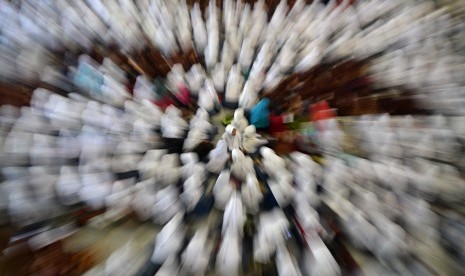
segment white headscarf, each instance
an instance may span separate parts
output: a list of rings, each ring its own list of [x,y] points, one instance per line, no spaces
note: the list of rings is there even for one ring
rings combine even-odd
[[[197,52],[200,53],[204,52],[205,48],[207,44],[207,33],[205,23],[202,18],[202,13],[199,6],[199,4],[197,1],[191,11],[192,24],[194,39],[196,46]]]
[[[238,149],[240,148],[241,144],[241,135],[239,131],[232,125],[231,124],[226,127],[225,132],[223,136],[225,139],[228,145],[229,150]],[[235,130],[235,135],[233,135],[233,131]]]
[[[263,139],[260,139],[258,134],[256,134],[256,129],[254,125],[249,125],[249,126],[245,128],[244,133],[242,139],[242,149],[248,153],[254,153],[257,149],[258,146],[262,145],[267,143],[267,140]]]
[[[224,169],[225,165],[228,160],[230,156],[228,152],[228,149],[227,144],[225,140],[219,140],[216,146],[209,154],[209,161],[206,166],[209,171],[214,173],[218,173],[222,170]]]
[[[173,138],[181,138],[184,131],[187,127],[187,122],[181,117],[182,113],[179,109],[172,105],[171,105],[166,108],[165,113],[162,117],[160,122],[161,126],[161,130],[164,137]]]
[[[246,181],[246,185],[243,189],[242,196],[244,204],[246,207],[248,213],[254,214],[258,213],[259,209],[259,204],[263,197],[262,193],[261,193],[258,181],[255,175],[251,174],[250,173],[247,177]]]
[[[247,80],[244,86],[244,88],[239,98],[239,106],[244,109],[249,110],[254,107],[257,103],[258,101],[258,97],[257,92],[254,81],[251,80],[253,79],[248,79],[250,80]]]
[[[241,92],[242,90],[244,80],[239,67],[236,63],[235,65],[233,65],[229,73],[226,89],[225,98],[228,101],[233,103],[237,103]]]
[[[248,122],[244,115],[244,109],[240,108],[239,108],[235,110],[234,115],[234,119],[232,123],[231,124],[236,127],[237,131],[238,130],[241,134],[248,125]]]
[[[220,173],[220,174],[213,188],[213,193],[215,201],[215,206],[217,209],[224,210],[225,207],[230,197],[233,192],[233,188],[230,184],[230,172],[229,170],[225,170]]]
[[[243,152],[238,149],[233,149],[232,152],[232,160],[233,162],[231,167],[231,171],[239,180],[244,181],[249,173],[253,173],[254,172],[253,165],[253,160],[248,156],[246,157]]]

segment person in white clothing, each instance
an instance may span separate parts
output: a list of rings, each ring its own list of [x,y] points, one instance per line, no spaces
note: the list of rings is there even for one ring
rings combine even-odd
[[[184,134],[184,133],[187,128],[187,122],[183,119],[181,115],[182,115],[181,111],[172,105],[166,108],[165,113],[162,117],[160,122],[161,126],[162,136],[168,138],[181,138]]]
[[[247,120],[244,115],[244,109],[240,108],[239,108],[235,110],[234,114],[234,118],[231,124],[232,125],[242,134],[246,127],[249,125]]]
[[[242,148],[246,153],[250,154],[254,154],[260,146],[267,144],[269,142],[265,139],[262,139],[260,135],[256,133],[256,129],[254,125],[250,125],[245,128],[242,138]]]
[[[192,273],[192,275],[204,275],[207,268],[211,250],[212,250],[212,246],[208,242],[208,228],[204,226],[196,231],[193,237],[186,248],[181,257],[182,263],[182,269],[189,273]]]
[[[237,178],[241,181],[245,181],[246,178],[249,173],[254,173],[253,161],[250,156],[246,157],[242,151],[238,149],[233,149],[232,152],[232,160],[231,171],[234,175]]]
[[[229,73],[226,86],[225,99],[224,105],[231,108],[234,108],[238,106],[238,102],[240,94],[242,90],[244,80],[239,66],[237,64],[233,65]]]
[[[228,170],[223,170],[218,177],[216,182],[213,188],[213,193],[215,201],[215,208],[219,209],[220,210],[224,210],[225,207],[230,197],[234,190],[234,189],[230,182],[230,171]]]
[[[244,88],[239,98],[239,106],[245,110],[249,110],[253,108],[258,102],[258,91],[256,87],[255,82],[253,79],[248,79],[250,80],[247,80],[244,86]]]
[[[209,78],[207,78],[204,85],[202,89],[200,89],[198,103],[199,107],[206,109],[210,114],[215,113],[216,113],[217,109],[219,105],[219,100],[213,81]]]
[[[187,73],[185,77],[188,85],[189,89],[193,96],[197,96],[199,92],[206,77],[206,75],[205,71],[201,65],[199,64],[194,64],[191,68]]]
[[[222,233],[223,235],[230,231],[237,233],[239,237],[243,238],[243,230],[245,219],[245,211],[244,211],[240,193],[236,190],[231,196],[226,206],[223,218]]]
[[[209,171],[213,173],[220,173],[224,168],[226,164],[230,157],[229,153],[228,152],[228,147],[226,141],[222,139],[223,140],[219,140],[216,146],[209,154],[209,161],[206,166],[208,171]]]
[[[240,239],[238,235],[235,231],[227,231],[225,235],[223,235],[223,240],[219,251],[217,256],[216,265],[219,275],[238,275],[242,256],[241,251],[241,243]]]
[[[151,261],[156,264],[162,264],[169,258],[176,255],[179,251],[182,245],[182,242],[185,235],[182,222],[183,218],[183,213],[178,213],[166,224],[158,234],[156,238],[154,251],[152,256]]]
[[[226,141],[228,145],[228,149],[231,151],[234,149],[239,149],[241,145],[242,141],[240,132],[231,124],[226,127],[226,128],[222,138]]]
[[[259,204],[263,198],[262,192],[261,192],[258,181],[255,175],[251,173],[247,175],[246,181],[246,185],[247,186],[243,187],[242,196],[243,201],[246,208],[247,213],[253,214],[257,214],[259,211]]]

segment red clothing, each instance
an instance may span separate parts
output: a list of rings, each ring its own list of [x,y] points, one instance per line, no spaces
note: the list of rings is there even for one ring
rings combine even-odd
[[[185,105],[189,105],[191,99],[190,98],[190,93],[188,89],[184,86],[180,86],[176,95],[176,97],[181,103]]]
[[[282,132],[286,131],[288,129],[286,125],[284,124],[283,120],[283,116],[279,115],[271,115],[270,118],[270,125],[269,129],[271,133],[275,133]]]

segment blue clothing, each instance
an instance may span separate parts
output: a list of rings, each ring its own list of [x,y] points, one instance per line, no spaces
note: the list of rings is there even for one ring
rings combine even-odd
[[[101,87],[103,84],[103,77],[102,73],[95,68],[90,65],[86,63],[83,63],[79,65],[77,73],[74,77],[74,83],[86,92],[101,93]]]
[[[270,112],[269,111],[270,100],[267,98],[263,98],[250,112],[250,124],[254,124],[257,129],[267,128],[270,124],[269,119]]]

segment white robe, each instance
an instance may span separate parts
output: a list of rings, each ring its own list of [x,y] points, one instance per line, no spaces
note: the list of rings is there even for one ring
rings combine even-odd
[[[267,143],[267,139],[261,139],[259,135],[256,132],[255,126],[253,125],[249,125],[251,126],[246,127],[242,138],[242,148],[245,152],[250,153],[254,153],[257,149],[258,147]]]
[[[241,181],[245,181],[248,174],[253,174],[255,173],[253,165],[253,160],[248,155],[247,157],[238,149],[233,149],[232,154],[232,160],[231,171],[234,175],[236,177]]]
[[[207,268],[210,257],[211,247],[208,243],[208,227],[202,227],[196,231],[193,237],[187,246],[181,257],[183,269],[192,274],[197,275],[204,275]]]
[[[241,92],[242,90],[244,80],[242,75],[241,74],[240,69],[237,65],[233,65],[229,73],[226,88],[225,96],[225,100],[232,103],[237,103]]]
[[[247,211],[247,213],[253,214],[257,214],[259,210],[259,203],[262,201],[263,197],[262,193],[260,189],[258,181],[255,175],[251,174],[250,173],[247,177],[246,181],[246,185],[243,189],[242,194],[242,198]]]
[[[228,149],[231,151],[234,149],[239,149],[241,146],[242,142],[241,138],[241,134],[237,131],[234,126],[230,124],[230,125],[227,126],[222,138],[226,141],[228,145]],[[234,136],[233,134],[232,134],[235,129],[236,131]]]
[[[220,210],[224,210],[225,207],[230,197],[234,190],[230,183],[230,174],[229,170],[225,170],[220,173],[220,174],[213,188],[213,193],[215,201],[215,207]]]
[[[242,257],[241,250],[240,240],[236,232],[227,231],[225,235],[223,235],[223,240],[219,251],[217,257],[216,266],[218,271],[220,275],[239,275],[239,269]]]
[[[209,161],[206,166],[208,171],[215,173],[220,173],[224,168],[226,163],[229,159],[230,155],[229,156],[227,144],[225,140],[219,140],[215,148],[209,153]]]
[[[202,18],[202,13],[199,6],[199,3],[195,3],[194,6],[191,11],[192,25],[195,45],[198,53],[202,53],[205,49],[207,44],[207,33],[205,23]]]
[[[237,129],[240,134],[242,134],[247,126],[249,125],[247,120],[244,115],[244,109],[240,108],[239,108],[235,110],[234,114],[234,118],[231,124],[232,125]]]
[[[244,86],[244,88],[239,98],[239,106],[245,110],[249,110],[255,106],[258,102],[258,98],[257,91],[255,87],[255,82],[250,79],[248,80],[247,80]]]
[[[243,227],[245,220],[245,213],[243,207],[240,193],[236,191],[231,196],[226,206],[223,218],[222,233],[224,236],[226,232],[231,231],[237,233],[239,237],[243,237]]]
[[[176,255],[180,249],[182,245],[184,237],[184,232],[182,228],[182,220],[183,214],[179,213],[170,220],[162,229],[158,234],[156,238],[154,251],[151,260],[153,263],[160,264],[164,263],[167,259]]]

